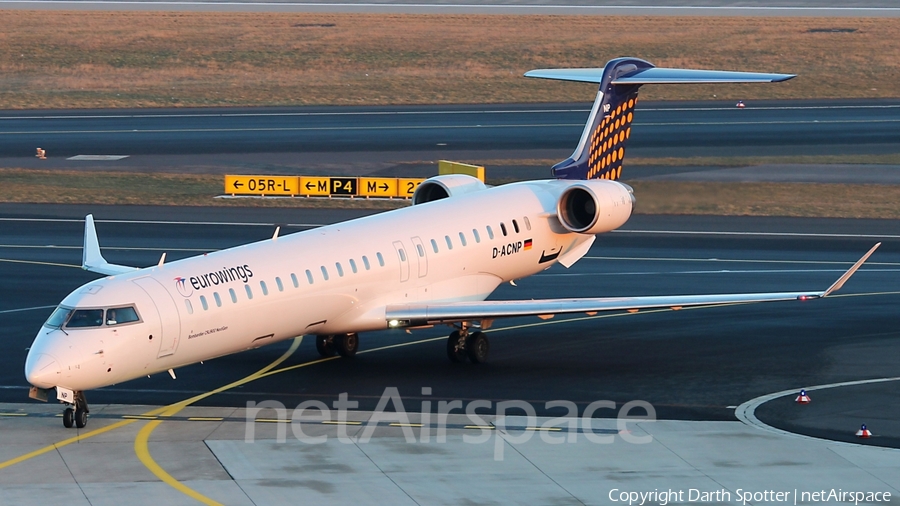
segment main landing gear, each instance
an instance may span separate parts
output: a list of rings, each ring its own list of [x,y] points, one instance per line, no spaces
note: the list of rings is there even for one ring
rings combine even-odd
[[[75,427],[80,429],[86,427],[89,410],[83,391],[76,391],[74,397],[75,402],[74,407],[67,407],[63,413],[63,423],[64,427],[69,428]]]
[[[458,363],[464,362],[467,356],[471,362],[476,364],[485,362],[487,358],[490,347],[489,341],[485,333],[478,331],[469,333],[467,327],[464,326],[449,335],[447,343],[447,350],[448,356],[451,362]]]
[[[316,336],[316,348],[320,355],[325,358],[331,357],[337,354],[343,357],[352,357],[357,353],[359,342],[359,336],[355,333],[350,334]]]

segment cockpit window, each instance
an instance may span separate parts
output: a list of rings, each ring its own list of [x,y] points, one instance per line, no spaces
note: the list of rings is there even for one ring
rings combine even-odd
[[[115,325],[139,321],[139,318],[134,307],[121,307],[119,308],[112,308],[107,310],[106,323],[108,325]]]
[[[63,307],[57,307],[48,319],[45,324],[45,326],[53,328],[60,328],[65,322],[72,309]]]
[[[75,328],[98,327],[102,325],[103,321],[103,309],[83,309],[73,311],[66,325],[67,328]]]
[[[104,325],[117,325],[141,321],[134,306],[119,307],[107,309],[73,309],[60,306],[53,312],[44,325],[51,328],[84,328],[99,327]],[[104,321],[104,311],[106,316]]]

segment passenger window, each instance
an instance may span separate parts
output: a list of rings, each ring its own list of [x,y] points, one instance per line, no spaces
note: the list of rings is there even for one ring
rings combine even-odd
[[[217,307],[221,307],[222,303],[221,304],[221,299],[218,293],[219,292],[214,292],[214,299],[216,303]]]
[[[425,256],[425,252],[423,246],[419,244],[416,245],[419,257],[423,257]]]
[[[308,284],[312,285],[314,282],[313,276],[310,270],[306,270],[305,272],[308,282]]]
[[[384,267],[385,265],[383,257],[381,253],[379,252],[375,254],[377,255],[376,256],[380,266]]]
[[[339,277],[343,277],[344,274],[343,269],[340,263],[338,262],[335,263],[335,264]]]
[[[398,252],[401,263],[406,261],[406,257],[404,249],[399,249]]]
[[[512,220],[512,222],[515,232],[519,234],[520,230],[516,220]]]
[[[268,295],[268,290],[265,282],[264,281],[260,281],[260,285],[263,295]]]
[[[106,323],[108,325],[115,325],[139,321],[139,318],[134,308],[135,307],[124,307],[120,308],[114,308],[107,310]]]
[[[350,259],[349,262],[351,269],[351,270],[353,273],[357,273],[358,272],[356,263],[354,259]]]
[[[294,287],[297,288],[299,287],[299,284],[297,276],[293,273],[291,275],[291,279]]]
[[[98,327],[102,325],[103,321],[103,309],[96,309],[94,310],[74,310],[66,325],[67,328],[81,328]]]
[[[486,230],[488,234],[489,239],[494,239],[494,234],[491,227],[490,226],[486,226]]]
[[[230,296],[233,303],[237,303],[237,297],[234,289],[230,287],[229,292]]]
[[[438,249],[437,242],[433,239],[430,240],[434,253],[438,253]]]
[[[530,231],[531,230],[531,226],[529,218],[527,216],[522,218],[525,224],[526,229]]]
[[[504,223],[501,223],[500,225],[502,234],[503,236],[507,236],[507,231],[506,227]]]
[[[480,235],[476,228],[472,230],[474,238],[476,242],[476,243],[480,243]]]
[[[467,242],[466,240],[463,232],[460,232],[459,235],[461,244],[464,248],[467,244]]]
[[[326,282],[329,278],[327,270],[325,266],[321,266],[321,271],[324,279]]]
[[[368,259],[367,256],[363,256],[362,258],[364,266],[366,270],[370,270],[370,264]]]
[[[193,314],[193,309],[191,301],[189,299],[185,299],[185,304],[188,315]]]
[[[200,298],[200,300],[203,310],[208,310],[208,304],[206,299],[205,296],[201,295]]]
[[[250,285],[245,285],[246,295],[247,293],[248,300],[252,300],[253,296],[252,291]]]
[[[453,246],[451,240],[449,236],[445,236],[446,243],[449,250],[453,250]]]
[[[284,290],[282,281],[281,281],[280,277],[276,277],[275,279],[277,287],[280,292]]]

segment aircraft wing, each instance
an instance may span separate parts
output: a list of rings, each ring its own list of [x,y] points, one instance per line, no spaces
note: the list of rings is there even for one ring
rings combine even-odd
[[[393,328],[481,320],[489,320],[508,317],[535,316],[548,318],[558,314],[581,313],[622,310],[635,310],[653,308],[668,308],[677,309],[693,306],[706,306],[794,300],[808,300],[826,297],[840,288],[859,268],[882,243],[877,243],[829,287],[823,291],[728,294],[590,298],[495,301],[391,305],[386,308],[385,315],[389,326]]]

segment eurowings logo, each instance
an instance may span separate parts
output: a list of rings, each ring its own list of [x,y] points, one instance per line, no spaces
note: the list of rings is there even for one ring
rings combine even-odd
[[[193,287],[187,283],[187,279],[183,277],[174,278],[177,290],[179,294],[186,298],[190,297],[193,292]]]

